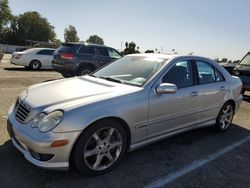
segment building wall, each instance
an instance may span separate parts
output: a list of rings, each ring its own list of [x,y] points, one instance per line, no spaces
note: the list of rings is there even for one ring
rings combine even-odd
[[[0,44],[0,52],[10,54],[14,52],[15,52],[16,48],[22,48],[26,46],[20,46],[12,45]]]

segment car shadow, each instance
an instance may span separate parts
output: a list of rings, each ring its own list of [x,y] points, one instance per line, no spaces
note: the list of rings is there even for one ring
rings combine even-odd
[[[186,165],[191,163],[196,160],[202,158],[227,146],[249,135],[250,135],[250,131],[246,129],[234,124],[229,130],[223,133],[217,132],[213,127],[193,130],[182,134],[171,137],[126,154],[124,158],[118,166],[108,173],[102,175],[91,177],[82,176],[77,170],[73,168],[68,171],[52,171],[39,168],[26,161],[23,155],[15,149],[10,140],[6,141],[3,145],[0,145],[0,164],[1,168],[0,177],[0,181],[2,186],[16,187],[22,185],[29,187],[36,185],[36,187],[142,187],[151,182],[156,178],[160,177],[179,169]]]
[[[38,71],[33,70],[23,67],[6,67],[8,68],[4,68],[4,70],[11,71],[19,71],[34,72],[55,72],[55,71],[50,69],[46,69],[36,70]]]
[[[250,103],[250,95],[243,95],[243,100],[249,103]]]

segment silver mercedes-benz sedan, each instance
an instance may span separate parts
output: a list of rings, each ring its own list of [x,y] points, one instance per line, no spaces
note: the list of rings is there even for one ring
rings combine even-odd
[[[195,128],[207,126],[215,126],[220,132],[228,129],[237,110],[242,100],[241,92],[242,88],[241,80],[237,77],[231,76],[225,69],[215,62],[206,58],[195,56],[165,55],[155,54],[139,54],[126,56],[110,64],[87,76],[52,81],[31,86],[21,93],[14,104],[9,108],[7,128],[14,146],[23,153],[26,159],[35,165],[49,169],[68,169],[71,162],[84,174],[89,175],[101,174],[110,170],[119,163],[125,153],[161,139]]]

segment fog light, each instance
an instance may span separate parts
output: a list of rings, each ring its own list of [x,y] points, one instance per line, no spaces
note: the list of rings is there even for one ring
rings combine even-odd
[[[32,156],[33,157],[38,160],[41,161],[47,161],[53,158],[54,156],[54,154],[45,154],[36,152],[33,150],[29,148],[28,149],[28,150]]]

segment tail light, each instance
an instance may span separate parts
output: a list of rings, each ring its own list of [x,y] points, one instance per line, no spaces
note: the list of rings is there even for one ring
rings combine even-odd
[[[22,54],[17,54],[15,57],[15,59],[20,59],[22,56]]]
[[[62,59],[72,60],[74,58],[74,54],[61,54],[60,57]]]

